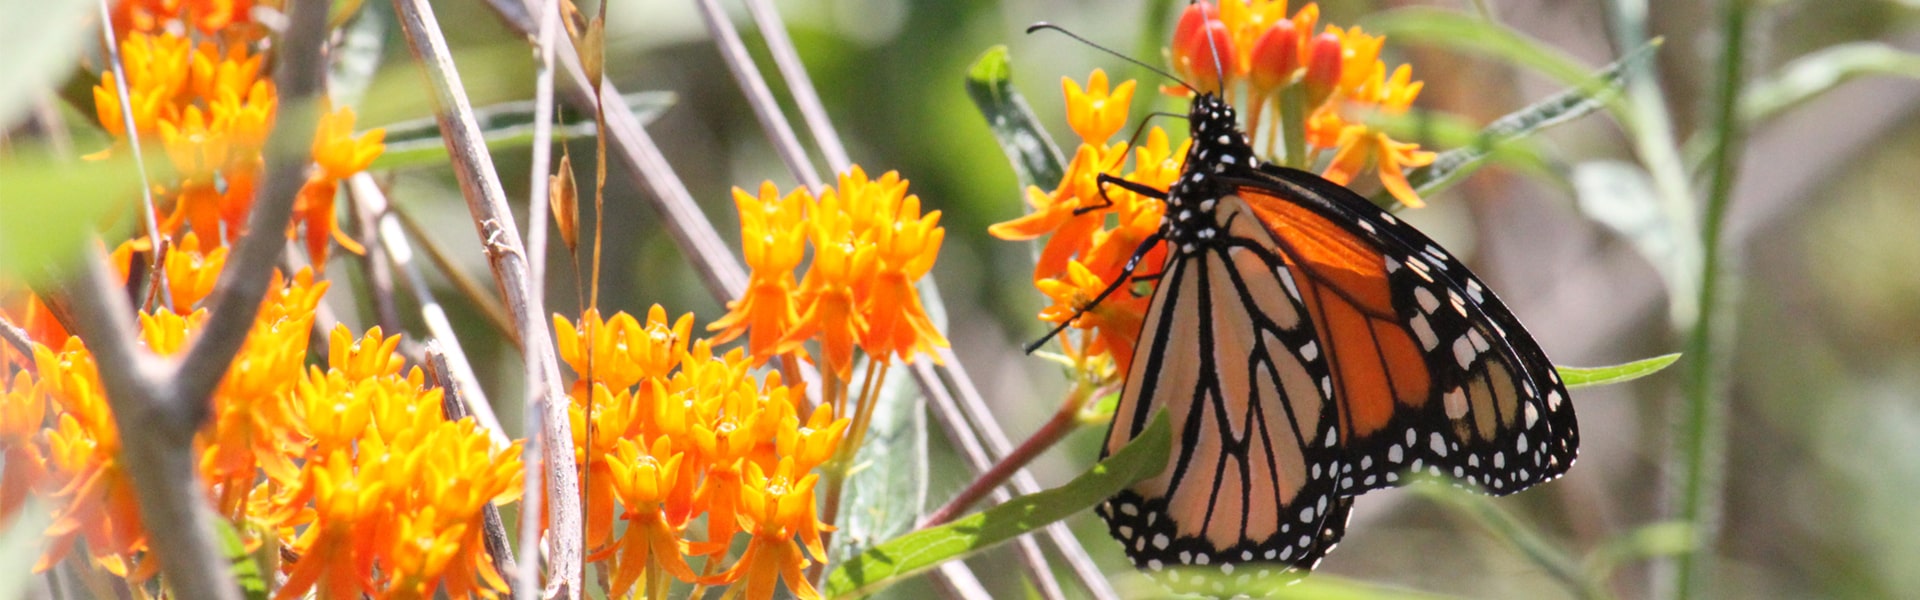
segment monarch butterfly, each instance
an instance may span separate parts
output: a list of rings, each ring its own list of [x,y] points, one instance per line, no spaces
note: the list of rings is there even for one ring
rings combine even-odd
[[[1165,471],[1123,490],[1096,509],[1138,568],[1165,572],[1162,581],[1193,591],[1222,592],[1227,585],[1308,572],[1342,538],[1354,496],[1398,483],[1408,470],[1449,476],[1502,496],[1556,478],[1570,468],[1579,446],[1574,411],[1555,368],[1510,311],[1468,269],[1425,235],[1346,188],[1310,173],[1258,162],[1225,99],[1199,92],[1189,108],[1192,145],[1180,178],[1166,191],[1110,177],[1101,181],[1165,201],[1165,220],[1124,268],[1130,276],[1147,249],[1163,242],[1168,248],[1102,455],[1126,445],[1165,407],[1175,428],[1174,452]]]

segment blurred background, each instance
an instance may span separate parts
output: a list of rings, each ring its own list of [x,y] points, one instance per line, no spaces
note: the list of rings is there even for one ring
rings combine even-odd
[[[1920,170],[1920,83],[1901,77],[1863,77],[1751,121],[1728,207],[1724,248],[1732,284],[1729,353],[1718,376],[1726,396],[1722,528],[1712,540],[1712,595],[1726,597],[1910,597],[1920,583],[1920,421]],[[941,209],[948,238],[935,272],[954,349],[1016,441],[1052,413],[1067,385],[1061,368],[1019,351],[1045,331],[1034,315],[1046,302],[1030,283],[1030,246],[988,238],[985,227],[1024,211],[1014,173],[961,85],[969,64],[992,45],[1009,46],[1014,84],[1060,141],[1072,141],[1062,111],[1061,76],[1083,81],[1096,66],[1122,78],[1141,77],[1139,69],[1058,35],[1023,35],[1029,23],[1048,20],[1155,64],[1181,2],[784,0],[776,3],[854,161],[871,173],[899,170],[929,209]],[[1487,168],[1402,215],[1467,260],[1528,326],[1557,364],[1595,367],[1683,350],[1671,314],[1694,299],[1674,298],[1636,230],[1599,224],[1594,215],[1619,215],[1617,171],[1638,169],[1634,138],[1603,112],[1549,130],[1532,141],[1545,169]],[[693,2],[614,3],[609,12],[608,75],[626,92],[670,92],[675,99],[647,128],[716,227],[732,242],[739,235],[729,190],[770,180],[784,189],[795,186],[731,78]],[[1496,502],[1570,555],[1583,556],[1672,514],[1666,502],[1686,358],[1672,370],[1634,383],[1575,391],[1584,443],[1580,464],[1560,482]],[[1345,540],[1318,571],[1370,583],[1464,597],[1533,598],[1567,593],[1531,561],[1457,512],[1397,489],[1360,498]],[[603,305],[639,314],[655,302],[708,323],[722,314],[639,191],[618,171],[608,179]],[[1897,50],[1920,51],[1920,4],[1910,0],[1752,2],[1746,48],[1749,80],[1770,80],[1801,58],[1838,44],[1876,42]],[[1386,64],[1407,63],[1426,85],[1416,108],[1485,123],[1562,89],[1561,84],[1498,58],[1388,37]],[[1622,54],[1599,0],[1355,1],[1322,1],[1322,24],[1359,25],[1382,11],[1420,4],[1482,15],[1598,69]],[[1672,0],[1652,3],[1648,35],[1666,38],[1657,55],[1663,103],[1682,143],[1703,131],[1722,40],[1718,2]],[[521,38],[471,2],[438,2],[476,105],[531,97],[532,61]],[[392,195],[450,248],[478,249],[466,208],[448,171],[424,168],[399,175]],[[1041,458],[1035,468],[1043,485],[1057,485],[1094,462],[1104,427],[1087,427]],[[383,8],[355,31],[387,39],[379,81],[417,91],[418,73]],[[469,348],[489,390],[518,390],[518,356],[476,334]],[[361,115],[368,126],[429,114],[417,92],[374,90]],[[1130,570],[1099,519],[1090,512],[1069,522],[1098,562],[1112,574]],[[940,504],[970,478],[936,433],[928,502]],[[1656,571],[1636,560],[1606,582],[1620,598],[1661,595]],[[1014,568],[1003,550],[970,561],[997,596],[1025,594],[1018,580],[985,576]],[[569,313],[579,297],[570,267],[556,259],[550,275],[549,309]],[[527,197],[525,148],[495,154],[511,198]],[[1136,105],[1183,111],[1183,101],[1148,93],[1164,81],[1144,80]],[[757,61],[771,63],[739,4],[727,2]],[[582,183],[592,181],[590,137],[570,142]],[[455,299],[450,306],[467,327],[484,330],[479,314]],[[1151,584],[1122,577],[1118,585],[1138,595],[1159,594]],[[465,270],[485,278],[483,256],[462,250]],[[348,323],[366,323],[366,307],[335,306]],[[1909,57],[1884,70],[1919,75]],[[770,73],[791,116],[792,101]]]
[[[1920,158],[1920,85],[1898,77],[1862,77],[1751,124],[1726,217],[1726,264],[1734,276],[1732,353],[1720,375],[1727,396],[1723,528],[1712,540],[1715,596],[1902,598],[1920,585],[1920,421],[1920,204],[1913,187]],[[1142,71],[1064,37],[1020,33],[1032,21],[1052,21],[1151,63],[1170,28],[1143,32],[1144,23],[1169,23],[1180,2],[903,2],[899,0],[788,0],[777,4],[853,160],[873,173],[897,168],[949,231],[934,277],[947,305],[948,336],[1016,441],[1054,410],[1067,381],[1057,365],[1021,355],[1020,346],[1040,336],[1044,297],[1031,286],[1029,245],[987,238],[987,226],[1024,212],[1016,177],[961,85],[967,66],[991,45],[1009,46],[1014,83],[1059,140],[1068,140],[1059,77],[1083,80],[1097,66],[1119,77],[1142,77]],[[1683,350],[1669,315],[1676,305],[1654,264],[1629,236],[1591,217],[1609,210],[1607,193],[1581,193],[1575,175],[1637,162],[1631,136],[1602,112],[1536,137],[1549,170],[1490,167],[1403,215],[1474,266],[1562,365],[1605,365]],[[738,237],[729,188],[798,184],[777,159],[691,2],[615,3],[609,13],[609,75],[625,92],[670,91],[677,99],[648,128],[723,236]],[[1497,501],[1575,557],[1666,517],[1673,433],[1679,422],[1682,364],[1636,383],[1574,391],[1585,450],[1567,480]],[[1318,571],[1374,583],[1474,598],[1533,598],[1566,593],[1520,554],[1456,513],[1399,489],[1360,497],[1347,538]],[[603,305],[637,313],[656,302],[706,323],[722,313],[627,178],[610,176]],[[1751,12],[1748,79],[1772,78],[1794,61],[1839,43],[1873,42],[1920,51],[1920,4],[1874,0],[1760,3]],[[1385,62],[1409,64],[1426,86],[1416,108],[1485,123],[1559,90],[1560,84],[1508,62],[1389,37]],[[1720,59],[1720,7],[1712,2],[1654,2],[1646,22],[1651,37],[1666,37],[1657,58],[1665,104],[1681,141],[1702,130]],[[1603,1],[1485,0],[1494,20],[1596,69],[1620,56]],[[499,100],[530,97],[527,47],[493,17],[473,17],[450,29],[472,87]],[[419,171],[399,177],[394,198],[428,219],[450,247],[476,248],[467,213],[447,172]],[[1102,427],[1087,427],[1036,463],[1043,486],[1061,483],[1096,459]],[[1125,561],[1100,520],[1089,512],[1070,523],[1109,573],[1124,573]],[[938,504],[969,480],[936,434],[929,501]],[[1321,2],[1324,24],[1353,25],[1376,13],[1424,2],[1333,2]],[[1654,571],[1634,562],[1608,583],[1626,599],[1657,594]],[[558,261],[549,274],[549,309],[574,307],[574,274]],[[524,198],[526,151],[495,155],[514,198]],[[744,9],[726,2],[761,65],[771,65]],[[1178,111],[1186,104],[1145,91],[1165,82],[1147,79],[1136,102]],[[976,573],[1004,573],[1013,560],[999,551],[973,561]],[[482,377],[514,377],[516,356],[495,354],[500,369],[482,369]],[[388,44],[388,68],[412,71],[397,44]],[[572,145],[576,165],[590,165],[591,139]],[[1430,6],[1475,13],[1480,2],[1427,2]],[[1021,594],[1017,582],[988,578],[997,594]],[[467,252],[468,270],[484,276],[481,254]],[[444,16],[471,6],[444,1]]]

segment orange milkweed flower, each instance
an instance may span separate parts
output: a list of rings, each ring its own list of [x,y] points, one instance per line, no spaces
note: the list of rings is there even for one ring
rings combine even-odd
[[[804,570],[810,563],[803,551],[818,559],[824,559],[825,553],[817,532],[832,529],[819,523],[814,513],[814,487],[819,475],[811,474],[800,475],[791,459],[783,459],[770,476],[760,465],[748,464],[746,471],[747,484],[740,488],[742,510],[740,514],[742,525],[751,531],[752,537],[746,550],[734,565],[714,579],[745,585],[745,597],[756,600],[771,598],[779,581],[783,580],[791,593],[800,599],[813,600],[821,597],[804,575]]]
[[[858,309],[855,286],[870,281],[874,272],[874,247],[853,236],[851,216],[839,210],[837,196],[830,194],[823,197],[808,226],[810,240],[814,249],[813,260],[801,282],[797,297],[801,316],[777,348],[780,353],[791,352],[816,335],[820,338],[824,368],[844,379],[851,373],[853,349],[867,327],[866,318]]]
[[[48,468],[42,433],[47,414],[47,399],[40,391],[34,378],[22,372],[14,372],[9,365],[0,364],[0,462],[0,512],[0,522],[9,522],[26,501],[29,493],[44,492],[48,476]]]
[[[1062,77],[1062,85],[1066,99],[1067,115],[1070,127],[1088,144],[1098,144],[1110,138],[1125,124],[1136,83],[1130,79],[1109,90],[1108,75],[1102,69],[1094,69],[1085,90],[1070,78]]]
[[[879,199],[879,204],[892,204],[897,199],[897,211],[887,223],[882,223],[874,235],[874,273],[861,302],[861,312],[865,315],[867,326],[860,339],[860,347],[876,359],[883,360],[896,356],[904,362],[917,353],[925,354],[940,362],[933,347],[947,347],[948,343],[931,321],[914,286],[917,281],[928,274],[936,261],[945,231],[937,225],[941,212],[936,210],[921,216],[919,197],[912,195],[899,198],[903,186]]]
[[[175,312],[182,314],[192,313],[194,306],[211,293],[223,268],[228,251],[227,247],[215,245],[210,248],[203,249],[198,235],[189,231],[174,248],[166,254],[163,264],[172,306]]]
[[[816,202],[811,194],[801,187],[783,196],[771,181],[763,183],[757,196],[736,188],[733,193],[742,228],[741,243],[745,261],[751,272],[748,285],[741,298],[727,302],[728,313],[708,326],[708,331],[719,331],[714,341],[726,342],[748,332],[748,353],[758,365],[778,353],[779,344],[799,319],[793,298],[796,282],[793,272],[803,260],[807,231],[802,222],[804,206]]]
[[[685,509],[674,509],[667,506],[681,497],[673,491],[692,482],[682,467],[686,455],[674,451],[671,438],[663,436],[654,441],[652,449],[643,453],[641,444],[631,439],[621,439],[614,449],[614,460],[609,462],[613,488],[625,511],[622,516],[629,526],[616,547],[607,549],[613,556],[612,597],[625,597],[646,570],[656,565],[682,581],[695,581],[696,577],[683,558],[690,552],[686,543],[678,538],[677,530],[685,523],[674,524],[670,515],[687,513]]]
[[[384,150],[384,129],[375,128],[356,137],[352,133],[355,116],[350,107],[338,107],[321,115],[312,146],[312,155],[317,168],[299,193],[295,206],[296,221],[304,222],[308,250],[316,268],[324,268],[330,239],[354,254],[364,254],[364,248],[339,229],[334,202],[339,182],[367,168]]]
[[[67,557],[78,538],[84,538],[93,562],[114,575],[140,580],[153,572],[152,561],[143,562],[139,573],[130,572],[129,559],[146,549],[146,534],[128,474],[120,457],[121,449],[117,426],[110,412],[95,363],[78,338],[70,338],[58,352],[37,346],[35,360],[40,390],[58,412],[56,426],[46,430],[49,466],[53,477],[53,520],[46,530],[47,548],[33,569],[41,573]]]
[[[1250,103],[1246,108],[1249,133],[1258,135],[1264,121],[1271,123],[1269,139],[1278,140],[1286,129],[1281,123],[1287,118],[1300,123],[1301,142],[1314,150],[1303,157],[1284,157],[1290,166],[1320,169],[1321,176],[1345,186],[1369,169],[1375,170],[1381,186],[1402,204],[1417,208],[1424,205],[1406,178],[1406,169],[1430,165],[1435,155],[1413,143],[1397,141],[1367,123],[1371,114],[1404,114],[1421,87],[1405,64],[1390,71],[1379,57],[1386,38],[1366,33],[1357,27],[1328,26],[1316,36],[1320,7],[1308,2],[1290,18],[1283,18],[1287,3],[1262,0],[1221,0],[1218,7],[1204,3],[1191,4],[1183,13],[1168,49],[1174,71],[1205,91],[1219,92],[1241,82],[1247,86]],[[1270,120],[1261,118],[1287,88],[1299,84],[1304,104],[1301,114],[1281,114]],[[1221,55],[1219,70],[1212,65],[1214,51]],[[1167,89],[1171,94],[1186,95],[1185,89]],[[1329,150],[1332,158],[1316,162]]]

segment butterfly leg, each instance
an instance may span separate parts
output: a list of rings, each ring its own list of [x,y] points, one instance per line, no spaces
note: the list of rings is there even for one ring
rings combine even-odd
[[[1162,241],[1161,233],[1156,232],[1141,242],[1124,266],[1119,276],[1091,301],[1083,306],[1077,307],[1072,315],[1039,339],[1026,346],[1025,352],[1032,353],[1045,343],[1062,332],[1084,313],[1104,300],[1130,280],[1132,273],[1136,270],[1144,256]]]

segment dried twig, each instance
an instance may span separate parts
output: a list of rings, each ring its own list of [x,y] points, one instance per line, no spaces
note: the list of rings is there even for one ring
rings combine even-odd
[[[553,81],[552,72],[561,6],[560,0],[552,0],[550,9],[540,10],[538,34],[535,39],[537,52],[535,109],[529,197],[529,252],[530,284],[536,292],[534,299],[536,303],[544,300],[546,258],[549,186],[545,185],[550,168],[553,102]],[[538,571],[531,551],[536,545],[540,529],[536,520],[522,519],[519,533],[527,567],[512,574],[516,598],[533,598],[538,588]],[[523,450],[527,480],[535,478],[539,472],[532,459],[540,450],[539,439],[531,436]],[[528,430],[537,430],[543,415],[530,402],[524,414]],[[539,498],[523,500],[523,511],[538,512]],[[527,384],[528,398],[539,394],[536,382],[530,380]],[[537,314],[545,315],[542,307]]]
[[[464,393],[468,388],[456,379],[449,376],[453,371],[446,354],[436,341],[428,341],[424,351],[428,370],[435,382],[443,391],[442,404],[443,414],[448,421],[457,421],[471,415],[473,403],[468,402]],[[489,502],[483,508],[483,544],[497,571],[504,574],[511,574],[517,572],[514,559],[498,508]]]
[[[24,358],[30,365],[33,359],[34,354],[31,341],[27,332],[20,328],[4,317],[4,315],[0,315],[0,339],[5,342]]]
[[[541,393],[528,399],[543,408],[542,428],[538,433],[554,443],[543,444],[547,481],[550,570],[568,597],[579,598],[582,551],[578,481],[570,441],[572,437],[554,350],[540,312],[541,298],[531,286],[529,265],[522,242],[470,106],[433,13],[426,0],[400,0],[394,4],[411,50],[429,80],[438,120],[461,187],[499,285],[520,335],[529,379]]]
[[[717,0],[697,0],[696,4],[701,10],[709,31],[736,82],[746,95],[762,128],[790,172],[807,187],[817,191],[822,185],[822,179],[805,151],[746,49],[738,33]]]

